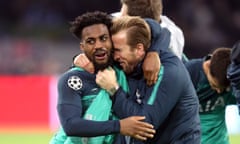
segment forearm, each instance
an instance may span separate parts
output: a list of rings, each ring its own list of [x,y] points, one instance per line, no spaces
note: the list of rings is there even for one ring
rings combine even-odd
[[[154,51],[158,53],[163,50],[167,50],[169,48],[170,40],[171,33],[165,28],[163,28],[155,21],[151,19],[145,18],[147,19],[145,19],[149,26],[151,31],[151,45],[149,49],[147,50],[150,51]]]
[[[73,106],[67,105],[58,105],[58,112],[61,124],[66,134],[66,135],[71,136],[88,137],[92,137],[106,135],[120,132],[120,124],[118,120],[100,121],[98,121],[86,120],[79,116],[79,108]]]
[[[227,75],[229,80],[230,80],[232,88],[233,88],[234,95],[236,96],[237,104],[238,102],[239,113],[240,115],[240,41],[237,41],[234,45],[232,49],[231,56],[231,63],[228,69]]]
[[[133,115],[144,116],[146,117],[145,121],[154,125],[155,128],[157,128],[163,121],[171,110],[172,109],[170,108],[174,106],[174,103],[166,102],[161,102],[161,99],[158,94],[158,96],[153,105],[147,104],[147,102],[148,98],[145,99],[143,103],[144,104],[139,104],[135,101],[132,99],[127,97],[125,93],[121,90],[118,90],[114,96],[115,96],[115,98],[113,104],[113,109],[116,114],[119,118],[122,118],[127,117]],[[167,96],[166,95],[162,97],[162,98],[165,97],[164,100]],[[162,108],[163,108],[164,106],[164,109],[159,109]],[[166,104],[165,106],[162,105]]]

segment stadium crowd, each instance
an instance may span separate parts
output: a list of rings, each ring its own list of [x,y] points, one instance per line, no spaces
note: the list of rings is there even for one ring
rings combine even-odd
[[[74,53],[77,53],[78,49],[78,45],[67,30],[69,26],[67,22],[73,20],[73,18],[87,11],[100,10],[110,13],[119,11],[121,6],[120,1],[104,0],[100,2],[96,0],[80,1],[73,0],[63,1],[51,0],[53,1],[41,0],[32,1],[28,0],[13,0],[9,1],[0,1],[0,32],[1,42],[0,51],[0,74],[55,74],[63,72],[67,68],[66,66]],[[240,0],[224,0],[220,1],[214,0],[210,1],[206,0],[163,0],[164,7],[163,12],[165,14],[173,20],[183,31],[185,38],[185,42],[184,53],[190,58],[202,57],[217,47],[221,46],[230,47],[238,40],[240,31]]]

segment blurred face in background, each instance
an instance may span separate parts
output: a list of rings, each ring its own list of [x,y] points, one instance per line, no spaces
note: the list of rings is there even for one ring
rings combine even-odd
[[[103,24],[93,24],[95,25],[88,26],[83,29],[82,34],[82,40],[80,44],[80,46],[81,50],[85,53],[89,60],[93,62],[94,66],[96,71],[99,70],[103,69],[107,67],[111,64],[111,56],[112,44],[110,35],[107,26]]]
[[[205,69],[205,73],[207,77],[209,83],[212,89],[214,90],[219,94],[223,92],[225,90],[226,90],[227,87],[222,86],[218,81],[218,79],[213,76],[212,75],[210,71],[210,66],[211,60],[209,60],[203,63],[206,65]]]
[[[212,89],[216,91],[216,92],[220,94],[221,93],[227,88],[225,87],[220,85],[217,79],[213,77],[210,73],[210,70],[207,74],[207,77],[210,85]]]

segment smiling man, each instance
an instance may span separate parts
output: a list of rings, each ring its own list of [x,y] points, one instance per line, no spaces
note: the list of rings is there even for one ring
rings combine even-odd
[[[112,95],[113,105],[113,109],[118,117],[123,118],[132,115],[141,115],[146,117],[146,121],[154,125],[156,132],[153,138],[146,141],[140,141],[132,138],[128,141],[132,144],[140,144],[144,143],[149,144],[168,144],[172,143],[191,144],[200,144],[200,123],[198,111],[199,107],[198,100],[190,78],[186,69],[181,60],[167,49],[169,45],[165,46],[166,40],[160,39],[164,43],[159,43],[153,35],[156,35],[157,31],[161,31],[163,30],[155,20],[147,19],[148,23],[139,17],[123,16],[125,17],[114,18],[111,30],[112,38],[114,46],[114,60],[119,63],[123,70],[126,74],[129,86],[129,93],[124,92],[122,88],[116,80],[116,75],[114,71],[110,69],[99,71],[96,78],[96,82],[103,88],[110,92],[112,88],[116,88]],[[157,82],[152,86],[147,86],[144,79],[141,67],[143,63],[143,60],[146,55],[147,51],[151,47],[158,47],[160,50],[161,63],[161,68],[159,73]],[[160,49],[161,47],[165,47],[165,49]],[[162,33],[158,36],[161,38]],[[151,25],[151,32],[149,25]]]
[[[112,19],[106,13],[100,12],[93,12],[91,13],[86,13],[76,18],[71,24],[71,31],[80,41],[80,48],[95,66],[95,72],[92,74],[79,68],[73,68],[61,75],[58,82],[58,102],[57,106],[58,114],[62,128],[51,140],[51,144],[86,144],[84,143],[93,144],[99,144],[106,143],[104,144],[121,143],[120,139],[115,139],[114,134],[120,134],[131,136],[141,140],[153,137],[154,131],[152,125],[141,121],[145,119],[143,116],[133,116],[117,120],[113,115],[111,109],[112,104],[108,94],[96,84],[95,80],[97,71],[104,69],[109,66],[111,66],[112,60],[111,54],[112,47],[112,43],[109,31],[112,24]],[[120,80],[122,85],[126,89],[127,86],[122,72],[116,69],[118,73],[118,80]]]

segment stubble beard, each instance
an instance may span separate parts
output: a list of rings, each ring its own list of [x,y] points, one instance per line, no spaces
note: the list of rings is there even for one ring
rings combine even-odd
[[[102,64],[97,63],[95,59],[93,59],[93,64],[95,69],[95,73],[96,73],[100,70],[104,70],[104,69],[108,68],[108,67],[113,65],[113,62],[112,55],[110,55],[109,54],[108,59],[106,63],[100,63]]]

